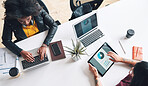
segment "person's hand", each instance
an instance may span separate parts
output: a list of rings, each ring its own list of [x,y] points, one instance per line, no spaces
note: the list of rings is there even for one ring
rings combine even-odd
[[[113,58],[109,58],[111,61],[116,62],[121,62],[123,58],[118,55],[115,53],[111,51],[109,51],[107,55]]]
[[[95,78],[98,78],[99,76],[97,69],[90,64],[89,65],[89,70],[93,73]]]
[[[43,58],[46,57],[46,49],[47,45],[43,44],[38,50],[37,53],[40,54],[40,59],[41,61],[45,59]]]
[[[30,52],[29,52],[22,50],[20,53],[23,58],[27,61],[30,62],[34,62],[34,58],[35,59]]]

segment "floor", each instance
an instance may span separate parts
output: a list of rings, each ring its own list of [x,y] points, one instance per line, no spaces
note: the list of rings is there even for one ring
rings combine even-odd
[[[53,18],[54,20],[58,20],[62,23],[67,22],[70,17],[71,17],[71,12],[72,14],[70,7],[69,3],[70,3],[69,1],[71,0],[42,0],[46,5],[49,11],[49,13]],[[1,4],[0,9],[0,26],[1,24],[0,28],[0,48],[3,48],[4,47],[2,43],[1,42],[2,42],[1,35],[2,37],[3,25],[4,11],[5,11],[2,5],[3,4]],[[104,0],[100,7],[101,8],[109,5],[115,2],[120,1],[118,0]],[[6,0],[0,0],[0,3],[2,3],[4,3],[2,2]],[[16,37],[13,37],[13,41],[15,38]]]

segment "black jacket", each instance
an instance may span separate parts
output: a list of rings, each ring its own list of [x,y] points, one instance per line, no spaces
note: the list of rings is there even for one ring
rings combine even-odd
[[[13,41],[12,43],[12,34],[14,31],[14,36],[16,37],[17,41],[20,41],[27,38],[27,37],[22,28],[22,26],[17,20],[17,19],[7,19],[4,21],[4,25],[2,39],[2,43],[11,51],[15,54],[19,56],[20,56],[20,52],[23,50],[17,46]],[[38,30],[39,28],[39,33],[46,30],[49,30],[47,35],[44,41],[44,44],[49,45],[49,44],[53,37],[57,29],[57,25],[52,18],[46,11],[42,9],[39,15],[37,16],[33,16],[34,19],[37,24]]]

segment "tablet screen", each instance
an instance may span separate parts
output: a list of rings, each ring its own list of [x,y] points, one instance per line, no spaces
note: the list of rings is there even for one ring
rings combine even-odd
[[[110,60],[108,59],[112,57],[108,56],[107,57],[107,53],[110,51],[116,52],[105,42],[96,52],[89,60],[88,63],[92,64],[95,68],[96,66],[96,68],[98,71],[98,72],[102,77],[104,75],[113,64],[113,63],[115,63]]]

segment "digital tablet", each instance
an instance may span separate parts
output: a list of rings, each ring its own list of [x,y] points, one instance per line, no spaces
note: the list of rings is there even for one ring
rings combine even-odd
[[[88,63],[89,63],[95,67],[98,71],[99,74],[103,77],[105,74],[110,68],[110,67],[115,63],[110,60],[108,59],[112,57],[106,55],[109,53],[107,52],[112,51],[116,53],[109,45],[105,42],[95,53],[88,61]]]

